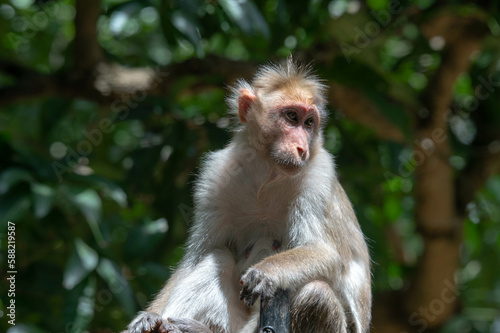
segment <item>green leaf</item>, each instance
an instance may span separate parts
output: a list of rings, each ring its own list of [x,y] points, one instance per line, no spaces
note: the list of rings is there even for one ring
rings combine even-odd
[[[485,187],[488,190],[492,193],[498,203],[500,203],[500,176],[493,176],[495,177],[490,177],[490,178],[487,182]]]
[[[376,10],[380,10],[385,9],[387,8],[389,4],[389,0],[367,0],[367,4],[371,9]]]
[[[20,193],[10,194],[6,196],[0,198],[0,216],[2,219],[1,223],[6,225],[8,221],[20,221],[28,214],[31,202],[29,196],[24,192]]]
[[[221,0],[219,2],[222,7],[231,20],[247,35],[252,35],[261,34],[267,39],[269,39],[270,35],[269,27],[267,22],[254,4],[255,3],[245,0],[240,0],[236,1],[232,0]]]
[[[77,306],[76,311],[76,316],[74,319],[72,329],[82,332],[86,330],[93,318],[94,314],[95,303],[95,299],[97,288],[96,278],[94,276],[90,276],[84,289],[83,294],[79,297]]]
[[[98,261],[98,253],[80,239],[76,239],[74,242],[74,247],[66,266],[63,277],[63,287],[69,290],[73,288],[78,284],[92,271],[96,268]]]
[[[198,23],[196,19],[182,11],[175,11],[171,13],[171,21],[174,27],[196,47],[199,43],[201,38],[200,33],[198,27]]]
[[[117,187],[113,188],[108,189],[110,190],[105,190],[104,194],[108,196],[118,204],[122,208],[127,206],[127,197],[125,192],[121,188]]]
[[[34,211],[35,217],[40,218],[38,219],[45,217],[50,211],[53,205],[55,197],[55,193],[54,189],[46,185],[41,184],[37,183],[32,183],[31,186],[33,201]]]
[[[126,243],[125,250],[127,257],[134,258],[141,257],[149,253],[163,240],[164,236],[168,230],[168,225],[166,220],[162,218],[154,221],[149,221],[144,225],[138,226],[133,228],[130,233]]]
[[[75,181],[88,184],[96,189],[101,192],[104,197],[109,198],[113,200],[121,207],[125,207],[127,204],[127,196],[123,189],[111,180],[100,175],[95,174],[83,176],[75,174],[71,174],[71,179]]]
[[[103,242],[103,237],[100,229],[99,224],[101,220],[102,212],[102,204],[101,199],[96,191],[92,189],[87,189],[75,194],[71,193],[72,189],[70,187],[70,199],[73,203],[81,212],[84,216],[91,229],[94,236],[98,243]]]
[[[116,264],[115,264],[110,260],[106,258],[101,258],[97,270],[98,274],[105,280],[109,287],[111,292],[116,296],[121,303],[124,311],[130,316],[133,316],[136,312],[135,300],[133,294],[132,290],[128,282],[121,274]]]
[[[182,11],[189,13],[191,15],[196,15],[200,7],[203,6],[203,1],[199,0],[174,0],[175,6],[176,6],[180,7]]]
[[[422,9],[426,9],[432,6],[436,1],[437,0],[417,0],[416,3],[416,5]]]
[[[394,221],[401,216],[403,210],[401,206],[400,200],[393,196],[387,196],[385,199],[383,210],[386,217],[389,221]]]
[[[478,224],[474,223],[468,219],[464,224],[464,242],[466,246],[467,252],[473,255],[477,255],[481,251],[483,244],[482,238],[480,233],[478,229]],[[471,259],[467,258],[464,254],[465,259]]]
[[[203,51],[200,47],[201,33],[200,35],[201,26],[196,16],[196,10],[194,9],[195,3],[186,3],[182,2],[177,4],[177,6],[173,6],[169,1],[162,1],[159,13],[161,17],[161,26],[163,34],[170,45],[177,45],[178,39],[187,39],[195,48],[199,52]]]
[[[97,281],[96,276],[90,275],[82,284],[68,292],[64,296],[65,320],[71,323],[71,332],[85,332],[92,320],[95,314],[97,287]]]
[[[22,181],[30,182],[34,180],[30,173],[24,169],[16,168],[10,168],[3,172],[0,176],[0,194],[4,194],[11,188],[18,183]]]

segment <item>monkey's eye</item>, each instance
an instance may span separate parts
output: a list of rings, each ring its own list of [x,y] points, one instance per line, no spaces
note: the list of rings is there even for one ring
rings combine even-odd
[[[306,126],[311,127],[314,125],[314,118],[308,118],[304,123]]]
[[[290,112],[286,112],[286,115],[288,119],[292,122],[294,122],[294,123],[298,121],[298,116],[296,112],[294,111],[288,111]]]

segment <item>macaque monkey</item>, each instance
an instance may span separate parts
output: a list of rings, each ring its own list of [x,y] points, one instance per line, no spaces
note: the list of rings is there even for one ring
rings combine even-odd
[[[337,178],[333,158],[323,147],[323,129],[327,118],[324,93],[326,88],[307,66],[298,65],[290,57],[284,65],[270,65],[260,68],[250,84],[243,80],[239,81],[228,99],[230,110],[237,122],[233,139],[224,149],[208,154],[194,190],[195,214],[183,259],[163,289],[145,312],[141,312],[128,327],[130,333],[148,332],[253,333],[257,331],[259,309],[257,300],[262,299],[264,303],[272,298],[277,288],[291,290],[290,331],[296,333],[346,332],[368,333],[371,314],[371,285],[369,255],[366,243],[349,200]]]

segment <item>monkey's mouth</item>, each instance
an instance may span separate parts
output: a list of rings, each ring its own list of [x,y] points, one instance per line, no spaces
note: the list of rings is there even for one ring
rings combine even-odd
[[[278,167],[283,171],[288,174],[289,174],[293,175],[298,173],[303,167],[307,165],[308,161],[306,160],[298,160],[291,154],[286,154],[280,153],[282,154],[273,154],[274,160]]]

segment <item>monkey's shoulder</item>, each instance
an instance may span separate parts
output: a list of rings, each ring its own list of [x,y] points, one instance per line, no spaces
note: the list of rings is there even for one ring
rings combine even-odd
[[[198,178],[199,185],[214,186],[224,189],[229,187],[233,184],[246,184],[253,181],[258,181],[266,177],[269,170],[268,166],[256,152],[252,149],[239,149],[232,144],[228,144],[225,148],[206,154],[202,160],[201,171]]]
[[[268,163],[259,156],[252,150],[239,150],[230,144],[223,149],[205,154],[197,181],[198,196],[205,194],[213,196],[235,193],[243,194],[256,195],[264,183],[268,182],[272,171]],[[277,192],[281,186],[288,192],[292,191],[298,195],[303,192],[321,194],[328,196],[332,186],[338,186],[334,157],[322,147],[315,155],[314,159],[306,166],[304,171],[299,176],[282,178],[280,182],[273,182],[273,187]]]

